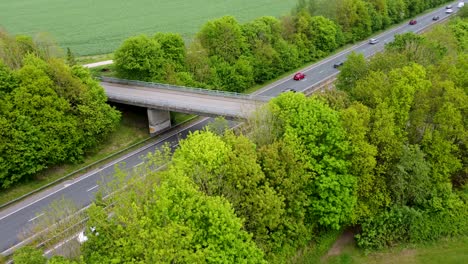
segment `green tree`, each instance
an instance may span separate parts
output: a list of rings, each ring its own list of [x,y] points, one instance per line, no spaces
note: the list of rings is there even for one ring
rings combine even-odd
[[[0,98],[13,91],[18,85],[19,81],[15,76],[13,71],[6,65],[0,59]]]
[[[208,22],[205,24],[197,35],[197,38],[205,49],[207,50],[209,56],[217,55],[218,56],[229,63],[233,63],[242,55],[246,48],[246,40],[242,33],[242,28],[235,18],[231,16],[224,16],[224,17]]]
[[[175,170],[157,173],[152,172],[143,179],[136,177],[128,183],[128,176],[124,184],[129,186],[115,198],[118,202],[113,205],[113,214],[110,218],[105,208],[94,205],[90,206],[88,225],[95,227],[96,232],[89,235],[89,240],[82,246],[85,263],[140,262],[157,263],[172,263],[176,262],[193,263],[263,263],[263,253],[256,247],[249,234],[242,229],[242,222],[235,214],[229,203],[223,197],[210,197],[198,191],[191,180],[184,174]]]
[[[346,134],[340,123],[338,113],[316,99],[308,99],[302,94],[293,94],[289,93],[280,96],[272,100],[273,112],[282,123],[284,132],[282,137],[290,144],[297,146],[298,150],[306,159],[307,172],[312,179],[308,187],[311,192],[310,198],[311,204],[311,216],[314,216],[321,225],[337,229],[350,220],[349,218],[356,202],[355,190],[356,186],[356,178],[348,172],[349,164],[347,160],[350,153],[349,144],[346,138]]]
[[[73,66],[76,65],[76,61],[74,55],[71,51],[70,48],[67,48],[67,53],[66,60],[69,66]]]
[[[213,75],[210,66],[210,60],[208,55],[208,51],[203,47],[199,41],[194,40],[190,45],[187,51],[186,63],[188,70],[193,76],[196,81],[204,83],[210,85],[212,82]]]
[[[282,242],[283,252],[293,253],[299,248],[306,245],[314,236],[317,222],[310,220],[311,202],[310,197],[311,191],[308,187],[312,179],[311,174],[307,172],[307,163],[303,156],[297,150],[296,146],[283,140],[277,140],[271,144],[262,146],[259,150],[259,162],[265,175],[265,180],[270,187],[274,189],[279,197],[283,200],[285,211],[281,216],[282,220],[276,231],[272,230],[275,234],[273,238],[277,243]]]
[[[148,81],[161,79],[163,75],[164,53],[159,43],[155,39],[147,37],[146,35],[140,35],[138,36],[129,38],[117,49],[114,55],[114,59],[117,71],[121,77],[132,79],[144,80]]]
[[[420,64],[425,65],[433,64],[441,60],[447,52],[447,48],[437,42],[429,41],[424,37],[413,33],[407,33],[400,35],[396,35],[394,41],[389,43],[385,46],[386,50],[393,52],[402,54],[407,57],[408,61],[412,62],[416,62]]]
[[[371,18],[369,14],[368,9],[364,1],[360,0],[340,0],[337,2],[336,13],[336,19],[339,25],[341,25],[343,32],[344,32],[346,41],[351,42],[362,39],[370,35],[372,31],[372,23]]]
[[[175,170],[181,171],[193,179],[203,193],[213,196],[218,195],[227,198],[238,215],[246,220],[245,225],[246,230],[252,232],[254,241],[266,252],[279,251],[286,240],[279,227],[282,220],[281,216],[284,212],[282,201],[276,195],[275,191],[268,186],[263,184],[265,177],[260,167],[257,163],[257,157],[255,145],[244,136],[235,136],[231,131],[226,131],[225,135],[221,138],[208,131],[200,133],[196,132],[190,135],[187,139],[180,143],[180,148],[175,152],[173,160]],[[276,234],[277,230],[281,233]]]
[[[341,118],[349,140],[351,144],[352,155],[350,159],[351,163],[350,169],[350,173],[358,177],[357,194],[358,199],[356,207],[353,213],[353,222],[372,216],[375,212],[389,203],[389,198],[385,191],[385,182],[381,178],[377,178],[374,171],[377,164],[376,158],[377,154],[377,148],[373,145],[369,143],[369,139],[371,116],[371,110],[357,101],[347,108],[342,110],[341,114]]]
[[[28,246],[26,246],[19,249],[14,253],[13,258],[14,263],[21,264],[45,264],[47,263],[47,259],[42,254],[41,250]]]
[[[358,54],[353,52],[347,58],[346,62],[342,67],[340,73],[337,78],[337,82],[336,85],[337,89],[349,92],[353,90],[355,86],[357,81],[367,75],[368,71],[368,66],[365,58],[362,54]]]
[[[168,64],[172,66],[176,72],[181,71],[185,69],[185,65],[186,55],[185,44],[181,36],[182,35],[171,33],[157,33],[153,38],[161,45],[161,49],[163,53],[163,57],[166,65]]]
[[[430,177],[430,166],[424,157],[424,153],[420,150],[418,145],[410,145],[405,147],[399,161],[391,174],[389,186],[395,203],[401,206],[404,205],[422,205],[427,199],[432,192],[431,187],[432,183]]]

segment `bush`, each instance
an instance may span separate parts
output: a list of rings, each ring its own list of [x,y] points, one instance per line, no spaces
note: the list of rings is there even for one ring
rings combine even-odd
[[[428,210],[419,210],[407,207],[392,207],[389,211],[385,211],[378,215],[365,221],[361,226],[362,232],[356,236],[358,246],[367,249],[379,249],[399,243],[404,242],[419,243],[427,241],[434,241],[446,236],[451,236],[464,234],[468,233],[468,204],[459,204],[458,206],[435,212]]]

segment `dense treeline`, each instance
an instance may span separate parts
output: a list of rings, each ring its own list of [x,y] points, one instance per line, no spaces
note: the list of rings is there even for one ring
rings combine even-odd
[[[274,17],[262,17],[241,25],[233,16],[226,16],[206,23],[186,49],[182,36],[171,33],[159,33],[151,37],[141,35],[127,39],[115,53],[115,61],[118,74],[122,78],[171,83],[172,84],[240,92],[245,90],[256,84],[261,84],[291,70],[324,57],[345,44],[364,39],[373,33],[448,1],[442,0],[420,0],[414,1],[402,0],[300,0],[292,14],[278,19]]]
[[[108,200],[98,199],[89,211],[89,227],[95,227],[96,232],[88,232],[89,240],[83,244],[81,261],[87,263],[143,262],[182,263],[288,263],[297,251],[324,233],[349,227],[355,227],[358,245],[367,249],[381,248],[403,242],[419,242],[435,240],[441,237],[468,233],[468,106],[468,79],[467,31],[468,21],[456,19],[447,25],[437,27],[423,37],[410,33],[398,36],[385,50],[368,61],[362,55],[352,54],[343,67],[336,84],[339,89],[307,98],[302,93],[283,93],[258,112],[236,133],[226,129],[226,124],[220,122],[189,135],[171,156],[169,147],[149,156],[145,168],[136,171],[129,181],[128,173],[121,173],[106,191],[116,192]],[[32,254],[27,247],[17,255]]]
[[[119,121],[121,115],[106,103],[106,97],[98,82],[93,79],[88,70],[77,66],[69,67],[60,59],[54,58],[56,54],[52,43],[33,41],[30,37],[20,36],[13,37],[4,32],[0,32],[0,186],[5,189],[19,180],[23,180],[52,165],[65,162],[76,162],[81,160],[85,151],[93,147],[110,132],[115,128]]]
[[[468,85],[466,73],[468,69],[467,20],[456,19],[445,27],[437,27],[424,37],[409,33],[396,37],[394,42],[387,44],[384,52],[366,61],[362,55],[351,55],[338,78],[337,87],[344,92],[331,100],[333,107],[341,111],[344,124],[354,148],[354,154],[351,159],[355,175],[359,176],[357,194],[358,201],[353,216],[353,222],[362,227],[357,239],[358,245],[367,248],[381,248],[401,242],[417,242],[433,240],[446,236],[468,233],[468,104]]]

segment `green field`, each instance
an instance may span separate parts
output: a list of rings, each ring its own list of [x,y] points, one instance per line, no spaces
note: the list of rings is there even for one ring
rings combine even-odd
[[[57,0],[0,0],[0,27],[5,29],[12,34],[24,34],[33,36],[39,32],[49,32],[62,48],[70,47],[76,55],[89,55],[111,53],[128,37],[142,33],[151,34],[158,32],[176,32],[181,34],[186,40],[190,40],[206,21],[225,15],[233,15],[241,22],[249,21],[257,17],[267,15],[278,16],[287,14],[298,0],[131,0],[77,0],[73,1]]]

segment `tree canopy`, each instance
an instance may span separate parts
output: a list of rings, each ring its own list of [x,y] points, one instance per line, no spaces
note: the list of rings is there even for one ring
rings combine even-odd
[[[18,181],[32,176],[51,165],[67,162],[77,162],[81,160],[85,152],[95,146],[113,130],[119,122],[120,114],[106,103],[107,99],[102,88],[97,81],[93,79],[88,70],[78,66],[69,67],[60,59],[39,57],[41,51],[34,47],[27,46],[35,52],[27,52],[21,53],[23,57],[17,58],[20,62],[12,64],[11,57],[8,62],[0,61],[0,185],[5,188]],[[16,48],[20,43],[12,41],[1,46],[0,50],[4,52],[10,48]]]

